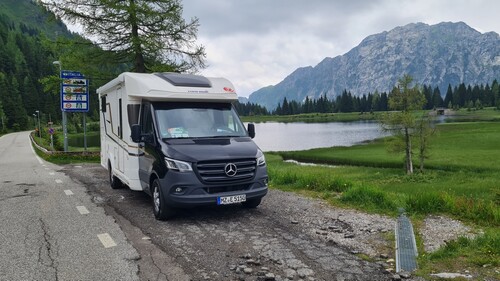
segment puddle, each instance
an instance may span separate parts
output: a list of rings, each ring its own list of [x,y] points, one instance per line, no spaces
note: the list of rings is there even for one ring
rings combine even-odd
[[[335,168],[338,167],[333,165],[319,164],[311,163],[301,162],[294,160],[284,160],[284,162],[289,163],[290,163],[302,166],[307,166],[322,167]]]

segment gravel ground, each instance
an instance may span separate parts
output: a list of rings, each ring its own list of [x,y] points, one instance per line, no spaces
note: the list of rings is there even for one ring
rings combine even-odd
[[[446,242],[454,240],[461,236],[472,238],[475,236],[470,228],[466,226],[459,221],[447,217],[441,216],[430,216],[425,219],[422,227],[420,230],[420,234],[423,238],[424,246],[425,251],[429,253],[434,252],[446,244]]]
[[[355,253],[362,253],[372,257],[387,256],[393,256],[392,250],[389,246],[388,236],[393,237],[396,219],[381,215],[369,214],[357,211],[332,207],[320,200],[308,199],[286,192],[274,191],[277,196],[289,206],[286,213],[301,214],[296,217],[289,216],[292,223],[299,223],[305,226],[311,234],[321,237],[325,240],[348,248]],[[471,229],[459,221],[443,216],[431,216],[425,218],[422,228],[418,230],[424,242],[424,248],[427,253],[434,252],[447,243],[462,236],[473,238],[475,235]],[[388,235],[380,235],[386,233]]]

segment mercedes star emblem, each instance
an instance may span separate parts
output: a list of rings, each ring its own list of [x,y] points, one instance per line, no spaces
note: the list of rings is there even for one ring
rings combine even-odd
[[[235,164],[231,163],[228,163],[225,167],[224,169],[225,173],[228,177],[233,177],[235,176],[237,172],[237,168]]]

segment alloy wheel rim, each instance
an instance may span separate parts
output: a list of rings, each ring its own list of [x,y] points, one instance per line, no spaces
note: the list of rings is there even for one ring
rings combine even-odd
[[[160,203],[159,192],[158,186],[155,185],[153,194],[154,202],[154,206],[156,211],[159,212],[160,207]]]

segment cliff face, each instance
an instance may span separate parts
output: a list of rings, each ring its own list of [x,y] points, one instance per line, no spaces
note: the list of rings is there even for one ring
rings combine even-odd
[[[418,84],[438,86],[444,96],[449,83],[453,86],[463,83],[468,84],[486,84],[500,78],[500,36],[493,32],[483,34],[473,29],[464,23],[442,23],[434,25],[419,23],[398,27],[390,31],[368,36],[356,47],[344,55],[333,58],[326,58],[314,67],[306,67],[297,69],[277,85],[264,88],[252,93],[249,98],[250,102],[264,105],[270,109],[275,107],[285,97],[289,100],[303,101],[307,95],[311,98],[317,98],[325,93],[330,98],[336,97],[345,89],[356,95],[361,95],[376,92],[390,91],[396,84],[398,79],[405,74],[411,75]]]

